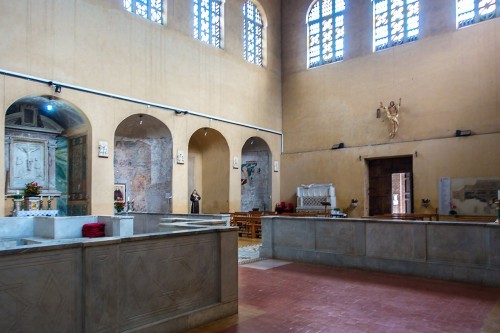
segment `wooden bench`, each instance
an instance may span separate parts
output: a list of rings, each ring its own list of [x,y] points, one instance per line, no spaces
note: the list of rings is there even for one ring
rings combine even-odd
[[[439,214],[423,214],[401,213],[395,213],[393,214],[387,214],[368,216],[364,216],[364,218],[386,219],[407,220],[418,220],[425,221],[423,220],[434,221],[439,221]]]
[[[239,231],[239,236],[243,237],[254,238],[261,238],[262,234],[261,216],[254,216],[242,215],[234,214],[232,221],[233,225],[238,227]]]
[[[467,222],[478,222],[482,223],[495,222],[496,218],[497,217],[491,216],[463,216],[457,215],[459,216],[453,217],[450,216],[448,220],[446,221]]]

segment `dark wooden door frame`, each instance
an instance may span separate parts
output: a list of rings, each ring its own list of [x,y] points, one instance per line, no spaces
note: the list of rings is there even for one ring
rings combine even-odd
[[[391,175],[394,173],[410,173],[410,191],[412,199],[410,203],[410,211],[413,212],[414,203],[413,196],[413,155],[404,155],[402,156],[395,156],[374,158],[366,160],[368,173],[367,193],[368,205],[368,215],[375,215],[390,214],[392,211],[392,200]]]

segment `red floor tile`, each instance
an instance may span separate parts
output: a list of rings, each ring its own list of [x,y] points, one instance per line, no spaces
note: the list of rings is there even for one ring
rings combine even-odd
[[[500,332],[500,298],[500,289],[483,287],[468,284],[356,270],[344,269],[296,263],[265,270],[255,269],[243,266],[239,267],[239,293],[240,315],[245,307],[260,309],[259,314],[224,327],[224,320],[205,327],[204,332],[231,332],[250,333],[267,332],[325,332],[414,333]]]

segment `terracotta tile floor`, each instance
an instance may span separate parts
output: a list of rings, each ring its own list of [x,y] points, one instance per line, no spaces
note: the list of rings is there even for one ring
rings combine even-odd
[[[250,333],[299,332],[370,332],[379,333],[400,332],[409,333],[414,332],[425,333],[500,332],[500,289],[483,287],[467,284],[381,273],[271,260],[264,260],[250,264],[239,266],[239,314],[190,331],[194,333],[203,332],[246,332]]]

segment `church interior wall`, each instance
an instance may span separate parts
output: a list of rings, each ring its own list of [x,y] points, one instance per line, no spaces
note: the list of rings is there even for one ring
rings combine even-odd
[[[333,183],[336,188],[337,202],[341,209],[347,206],[352,198],[360,199],[360,205],[353,215],[360,216],[366,213],[359,208],[364,206],[366,186],[366,159],[396,156],[413,156],[414,189],[415,211],[425,211],[418,204],[421,198],[430,198],[434,206],[428,209],[433,210],[438,206],[438,177],[497,177],[500,160],[497,147],[500,137],[500,101],[497,96],[500,89],[500,63],[497,56],[500,51],[500,19],[495,19],[455,30],[455,1],[421,1],[421,35],[419,40],[372,53],[372,2],[352,1],[346,12],[345,59],[339,62],[307,69],[306,47],[307,37],[305,18],[310,1],[300,0],[291,2],[282,2],[283,78],[283,121],[284,143],[281,195],[284,200],[294,202],[296,185],[312,183]],[[400,125],[395,138],[389,138],[387,117],[376,118],[376,111],[380,103],[396,102],[402,97],[399,119]],[[472,130],[473,136],[457,138],[455,134],[456,129]],[[345,149],[331,150],[333,144],[344,143]]]
[[[241,15],[242,0],[225,2],[224,49],[217,49],[192,38],[192,8],[187,1],[166,1],[166,20],[164,25],[155,24],[125,10],[121,1],[104,1],[82,0],[67,2],[53,0],[35,1],[21,0],[4,4],[0,16],[0,31],[6,32],[0,52],[0,68],[6,70],[145,101],[174,107],[277,131],[281,131],[281,80],[280,3],[268,0],[259,1],[269,20],[266,67],[259,67],[248,63],[242,58]],[[188,115],[176,115],[166,110],[95,95],[63,87],[59,96],[77,106],[89,121],[89,179],[91,183],[89,203],[93,214],[113,214],[113,146],[115,129],[124,119],[132,115],[145,114],[153,116],[166,125],[172,134],[174,157],[178,150],[187,151],[190,136],[198,129],[211,126],[219,131],[229,144],[229,152],[225,156],[228,169],[233,156],[240,157],[242,144],[257,130]],[[50,86],[2,75],[0,97],[5,110],[15,101],[23,96],[36,94],[43,95],[54,94]],[[187,165],[173,162],[172,175],[172,211],[185,213],[188,208],[188,176]],[[222,200],[226,209],[237,210],[240,204],[240,170],[228,170],[229,193],[236,196]],[[269,145],[273,158],[279,161],[281,138],[278,134],[263,133],[263,137]],[[109,142],[109,158],[97,158],[98,141]],[[279,177],[273,179],[273,200],[279,200]],[[2,197],[0,201],[0,212],[11,213]],[[4,161],[0,160],[0,178],[5,181]],[[221,161],[208,160],[204,163],[219,165]]]

